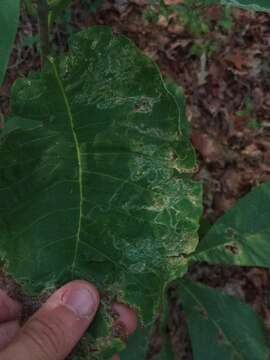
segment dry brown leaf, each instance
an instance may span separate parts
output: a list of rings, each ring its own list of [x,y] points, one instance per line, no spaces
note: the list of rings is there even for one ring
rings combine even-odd
[[[238,48],[229,59],[232,64],[233,62],[234,67],[238,70],[241,71],[242,69],[246,64],[246,58],[241,52]]]

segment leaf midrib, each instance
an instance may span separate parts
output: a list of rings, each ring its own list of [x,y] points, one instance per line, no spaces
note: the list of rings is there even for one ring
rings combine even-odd
[[[60,90],[62,95],[67,112],[71,131],[75,146],[76,151],[76,155],[78,166],[78,173],[79,195],[80,199],[79,200],[79,217],[75,240],[74,253],[73,260],[71,266],[71,275],[74,279],[74,272],[76,264],[78,253],[82,224],[82,220],[83,214],[82,210],[83,204],[83,180],[82,157],[79,144],[77,135],[75,131],[75,125],[73,116],[67,95],[64,88],[63,84],[58,72],[53,58],[48,58],[51,64]]]

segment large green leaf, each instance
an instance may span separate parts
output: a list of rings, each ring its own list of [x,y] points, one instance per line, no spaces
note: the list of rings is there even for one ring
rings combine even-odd
[[[2,83],[4,78],[7,65],[11,51],[17,29],[19,15],[20,5],[20,0],[0,0],[0,87]]]
[[[230,5],[244,8],[245,9],[259,11],[270,11],[270,1],[268,0],[206,0],[201,2],[205,5],[221,4],[224,5]]]
[[[266,334],[263,321],[255,312],[251,307],[230,296],[224,295],[215,290],[188,280],[181,280],[179,287],[179,295],[182,301],[185,314],[187,318],[188,327],[191,338],[194,360],[252,360],[265,360],[270,359],[270,353],[269,340]]]
[[[107,298],[99,319],[107,319],[106,305],[111,298],[126,302],[137,309],[146,329],[150,326],[163,298],[163,290],[167,282],[179,276],[186,271],[186,261],[182,254],[188,254],[196,248],[198,223],[201,212],[201,186],[191,180],[190,173],[195,169],[195,157],[190,158],[190,145],[182,134],[180,113],[175,98],[167,89],[156,66],[147,58],[126,38],[113,35],[109,28],[94,28],[77,34],[70,46],[70,55],[58,60],[52,59],[45,70],[27,79],[17,81],[13,91],[12,102],[13,112],[8,121],[0,143],[1,161],[0,184],[0,247],[8,265],[8,271],[25,286],[25,290],[36,293],[77,277],[88,279],[95,282]],[[106,325],[101,320],[94,325],[95,334],[106,333]]]
[[[221,263],[246,266],[261,266],[270,267],[270,224],[269,220],[270,216],[270,181],[257,187],[247,195],[241,199],[214,224],[199,244],[195,253],[191,256],[191,260],[206,261],[210,263]]]
[[[220,3],[223,4],[227,5],[227,4],[231,5],[238,6],[248,9],[259,11],[269,11],[270,9],[270,1],[268,0],[220,0]],[[216,1],[215,1],[216,3],[218,2]]]

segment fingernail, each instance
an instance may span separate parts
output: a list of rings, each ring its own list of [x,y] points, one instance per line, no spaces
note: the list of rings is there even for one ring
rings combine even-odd
[[[71,289],[67,290],[64,294],[62,300],[64,305],[71,309],[79,318],[92,318],[95,313],[97,309],[97,297],[95,293],[90,288],[80,287],[82,288]]]

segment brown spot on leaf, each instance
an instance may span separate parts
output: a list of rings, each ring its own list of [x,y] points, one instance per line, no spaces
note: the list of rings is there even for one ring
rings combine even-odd
[[[197,306],[195,307],[198,312],[206,319],[208,319],[208,314],[207,310],[200,306]]]
[[[224,246],[225,250],[233,254],[234,255],[238,255],[240,254],[240,250],[237,244],[233,243],[229,243],[231,244],[228,244]]]
[[[225,338],[223,333],[220,329],[218,332],[218,343],[223,344],[225,344]]]

